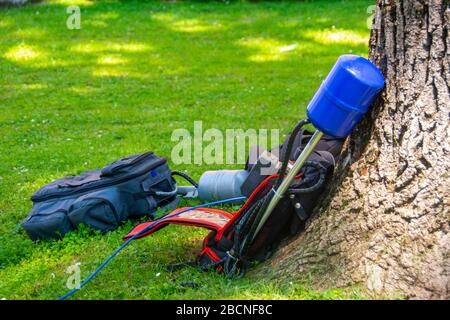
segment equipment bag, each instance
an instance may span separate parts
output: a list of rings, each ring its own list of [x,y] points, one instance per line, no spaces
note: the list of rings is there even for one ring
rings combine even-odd
[[[340,152],[343,140],[324,136],[306,162],[285,196],[279,203],[254,240],[248,237],[253,235],[260,209],[265,206],[279,175],[275,174],[261,178],[262,180],[252,192],[243,206],[236,212],[231,213],[221,210],[206,208],[191,210],[187,208],[179,208],[168,215],[157,220],[139,225],[124,237],[125,240],[132,237],[139,238],[147,236],[169,224],[177,224],[201,227],[211,230],[204,241],[202,250],[199,255],[198,262],[202,269],[212,268],[225,272],[230,275],[242,272],[251,262],[265,260],[271,255],[281,240],[299,231],[311,213],[333,172],[336,157]],[[289,136],[279,150],[271,150],[283,153],[281,159],[295,160],[311,137],[311,133],[302,129],[295,138],[295,142],[287,147]],[[247,162],[246,169],[251,171],[253,166]]]
[[[54,181],[41,188],[32,196],[33,208],[22,224],[28,235],[32,240],[60,237],[72,230],[82,223],[102,231],[114,230],[121,222],[129,218],[136,218],[146,215],[153,216],[158,207],[174,209],[179,201],[176,196],[177,188],[167,163],[166,159],[159,157],[152,152],[145,153],[129,156],[111,163],[99,170],[87,171],[77,176],[68,176]]]
[[[305,222],[310,216],[318,200],[323,193],[327,184],[331,179],[336,160],[342,147],[343,140],[328,136],[324,136],[306,161],[292,184],[263,225],[259,233],[255,234],[257,226],[273,194],[278,188],[277,183],[281,178],[278,173],[267,176],[262,176],[259,185],[253,191],[244,205],[227,224],[217,232],[213,231],[206,238],[198,261],[203,268],[215,268],[223,271],[230,276],[242,274],[252,263],[268,259],[273,253],[282,240],[299,232],[303,227]],[[293,139],[289,146],[290,135],[278,150],[271,150],[281,154],[281,162],[295,161],[313,134],[303,129]],[[252,165],[247,163],[246,170],[252,170]]]

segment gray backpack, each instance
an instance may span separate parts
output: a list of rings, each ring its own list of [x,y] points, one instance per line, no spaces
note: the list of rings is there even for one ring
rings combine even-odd
[[[28,235],[32,240],[60,237],[72,230],[82,223],[102,231],[114,230],[123,221],[130,218],[138,218],[145,215],[153,215],[159,207],[170,209],[176,207],[178,200],[176,196],[177,188],[167,163],[166,159],[159,157],[152,152],[145,153],[126,157],[109,164],[102,169],[85,172],[77,176],[68,176],[54,181],[41,188],[32,196],[33,208],[22,224]]]

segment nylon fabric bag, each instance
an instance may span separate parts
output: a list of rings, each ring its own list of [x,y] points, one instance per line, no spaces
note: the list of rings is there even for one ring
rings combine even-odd
[[[152,217],[158,208],[171,209],[177,206],[178,200],[176,196],[177,188],[166,160],[149,151],[145,153],[125,157],[111,163],[101,169],[88,171],[76,176],[68,176],[54,181],[44,186],[32,195],[33,207],[31,211],[21,224],[29,236],[33,240],[61,237],[81,224],[86,225],[101,231],[109,231],[115,229],[124,221],[131,218],[138,218],[145,215]]]

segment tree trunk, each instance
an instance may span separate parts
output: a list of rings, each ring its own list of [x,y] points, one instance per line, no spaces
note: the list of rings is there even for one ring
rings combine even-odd
[[[270,269],[275,271],[275,276],[290,277],[294,274],[300,278],[308,272],[320,276],[314,278],[320,287],[335,287],[362,284],[376,296],[405,296],[411,298],[449,298],[450,268],[449,204],[450,182],[450,131],[448,127],[450,111],[449,84],[448,28],[450,21],[449,4],[444,0],[401,1],[377,0],[374,28],[371,35],[369,57],[385,75],[386,87],[381,97],[347,141],[335,177],[334,184],[301,235],[288,245],[281,249],[270,263]]]

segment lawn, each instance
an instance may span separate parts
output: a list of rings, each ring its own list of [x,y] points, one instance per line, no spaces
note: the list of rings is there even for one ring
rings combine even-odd
[[[102,166],[122,156],[151,150],[169,159],[175,142],[171,142],[172,131],[177,128],[192,130],[194,121],[202,120],[204,128],[258,128],[279,129],[285,135],[305,113],[306,105],[338,56],[347,52],[367,56],[369,32],[366,22],[371,1],[233,2],[67,1],[59,0],[40,3],[19,8],[0,8],[0,299],[53,299],[67,292],[68,267],[79,262],[83,280],[111,253],[122,243],[121,238],[136,222],[129,222],[117,230],[102,235],[85,228],[62,239],[32,243],[18,224],[31,209],[30,195],[40,187],[57,178]],[[324,291],[311,290],[307,282],[277,282],[251,275],[242,279],[228,279],[213,272],[207,273],[189,267],[173,273],[166,272],[165,265],[194,259],[206,230],[171,226],[150,237],[134,242],[117,256],[95,279],[72,297],[82,299],[274,299],[281,298],[304,299],[359,298],[359,290],[330,288]],[[172,169],[183,170],[197,179],[206,169],[239,168],[239,165],[173,165]],[[81,7],[81,30],[68,30],[66,7],[74,2]],[[196,282],[195,288],[182,286],[183,281]]]

